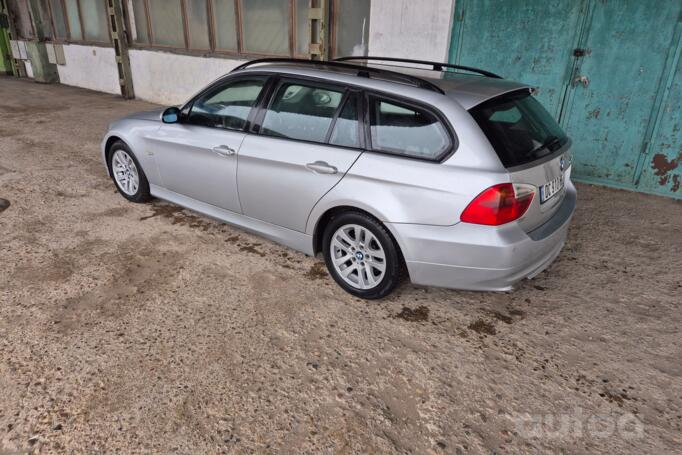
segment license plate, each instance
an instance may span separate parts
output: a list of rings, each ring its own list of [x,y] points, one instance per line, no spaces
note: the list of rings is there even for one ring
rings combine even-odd
[[[564,177],[563,173],[557,177],[545,184],[540,187],[540,203],[543,203],[550,199],[562,190],[564,186]]]

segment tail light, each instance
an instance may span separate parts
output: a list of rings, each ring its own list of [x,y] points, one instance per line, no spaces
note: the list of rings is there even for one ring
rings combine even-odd
[[[491,187],[485,190],[474,199],[465,209],[461,215],[461,222],[477,224],[497,226],[516,220],[523,216],[529,208],[535,194],[535,187],[531,185],[521,184],[503,183]]]

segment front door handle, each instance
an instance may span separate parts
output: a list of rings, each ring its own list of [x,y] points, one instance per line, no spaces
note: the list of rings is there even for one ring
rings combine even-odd
[[[233,155],[236,153],[235,149],[225,145],[222,145],[214,147],[211,149],[217,154],[221,156],[228,157]]]
[[[335,174],[339,171],[336,167],[332,166],[327,163],[323,161],[314,161],[316,162],[306,164],[305,167],[311,171],[315,173],[322,174]]]

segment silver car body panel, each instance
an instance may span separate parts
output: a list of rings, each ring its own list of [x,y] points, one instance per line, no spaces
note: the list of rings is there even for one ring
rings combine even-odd
[[[339,182],[361,153],[359,150],[309,143],[258,135],[248,135],[239,152],[238,186],[244,214],[251,217],[301,232],[305,232],[308,217],[316,203]],[[329,173],[323,173],[310,168],[316,164],[329,167]]]
[[[541,161],[526,167],[505,169],[489,141],[466,109],[508,91],[529,89],[526,85],[480,76],[449,76],[445,79],[430,78],[445,94],[390,81],[359,77],[355,74],[294,64],[267,64],[233,72],[219,79],[218,83],[252,73],[286,74],[398,96],[435,109],[452,125],[456,138],[456,151],[441,162],[424,161],[375,152],[181,124],[162,124],[159,110],[132,115],[112,123],[102,143],[102,158],[106,161],[106,148],[110,140],[121,139],[133,150],[149,181],[152,195],[225,222],[239,226],[309,255],[317,254],[315,242],[319,222],[328,211],[342,207],[353,207],[368,212],[385,224],[401,248],[412,281],[417,284],[476,290],[507,290],[518,280],[534,276],[549,265],[561,250],[575,205],[575,189],[570,180],[570,144]],[[476,196],[492,185],[509,182],[541,185],[565,171],[565,188],[548,202],[540,204],[537,196],[528,211],[520,220],[496,227],[459,222],[461,213]],[[316,162],[328,165],[334,172],[318,172],[306,166]],[[235,151],[230,157],[215,153],[213,148],[222,145]]]
[[[236,155],[247,134],[243,132],[176,123],[178,124],[164,124],[158,129],[150,133],[146,139],[147,146],[146,153],[151,153],[156,164],[160,178],[159,184],[166,189],[221,208],[241,213],[240,203],[237,188],[237,156],[225,156],[226,150],[233,150]]]

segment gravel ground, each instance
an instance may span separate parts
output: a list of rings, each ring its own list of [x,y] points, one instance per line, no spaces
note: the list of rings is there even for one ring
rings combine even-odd
[[[0,240],[0,453],[548,453],[678,453],[682,444],[682,361],[681,336],[682,204],[673,200],[579,184],[579,205],[566,248],[549,270],[510,293],[461,292],[403,285],[391,299],[368,303],[347,295],[328,277],[321,261],[165,203],[130,204],[117,194],[100,161],[98,145],[108,121],[130,112],[150,108],[149,104],[69,87],[0,78],[0,199]]]

